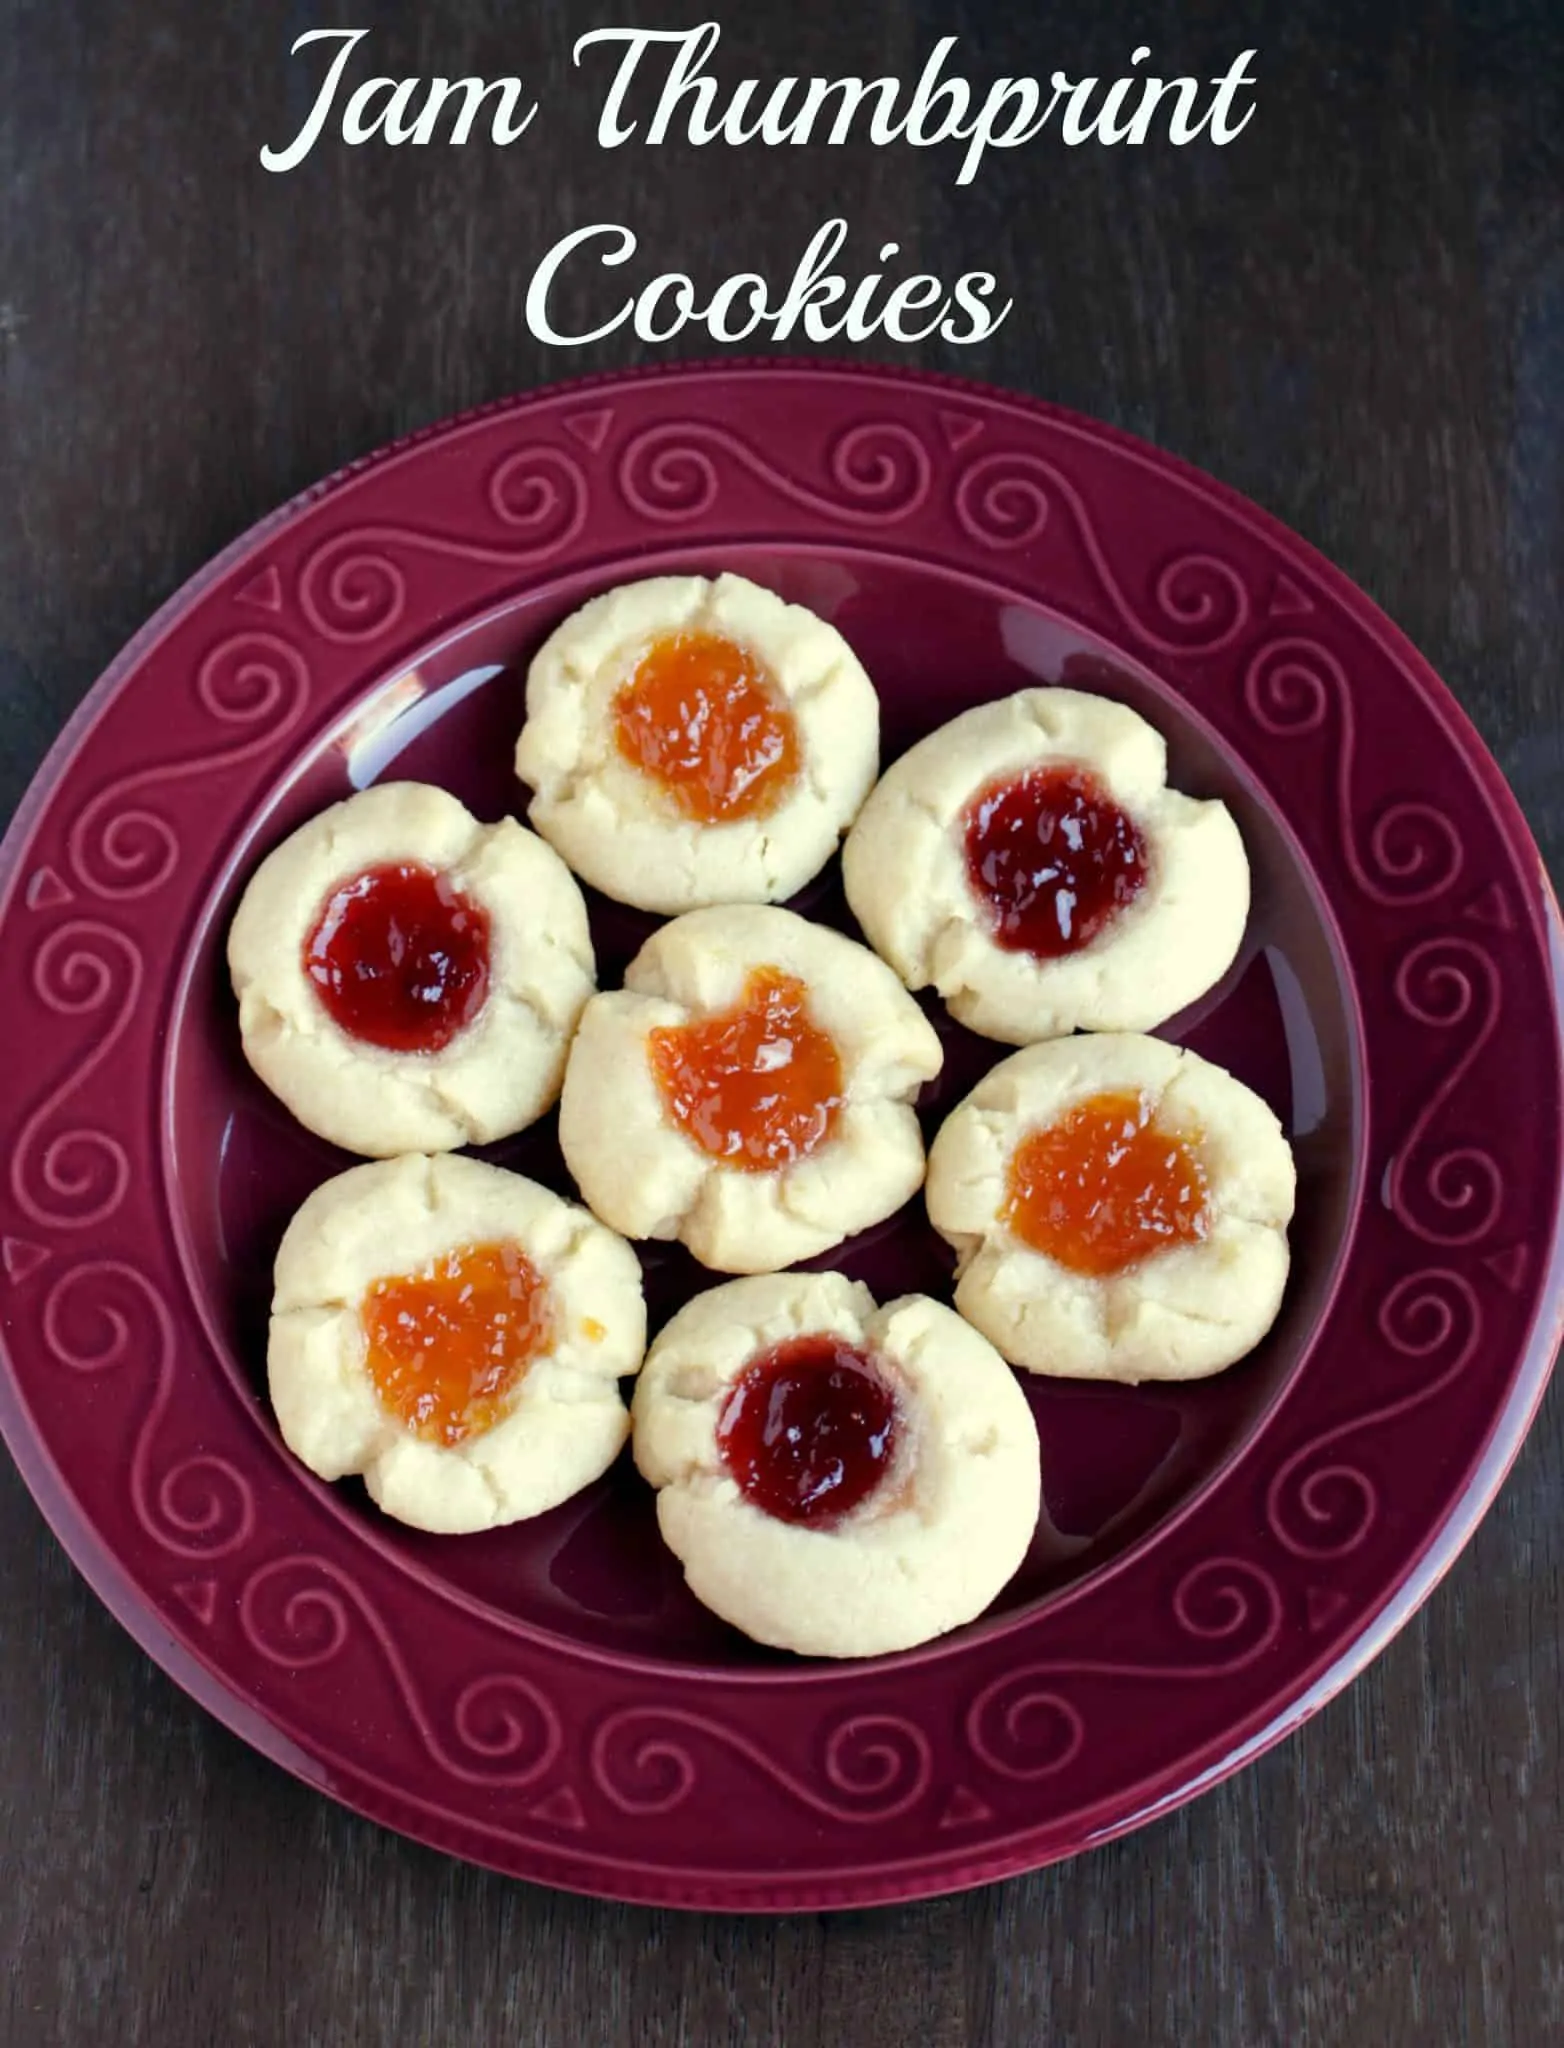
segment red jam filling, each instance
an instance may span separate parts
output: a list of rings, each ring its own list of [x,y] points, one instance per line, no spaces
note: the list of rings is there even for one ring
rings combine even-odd
[[[1147,848],[1138,827],[1082,768],[1051,766],[989,787],[969,804],[965,819],[965,850],[970,886],[988,914],[996,944],[1048,960],[1083,949],[1138,895],[1146,880]]]
[[[459,891],[447,877],[417,862],[372,867],[339,886],[328,898],[305,943],[304,969],[326,1011],[343,1031],[370,1044],[399,1053],[437,1053],[477,1018],[487,995],[490,969],[490,921],[484,910]]]
[[[865,1502],[883,1481],[896,1451],[899,1421],[895,1391],[868,1353],[834,1336],[812,1335],[786,1341],[759,1355],[744,1371],[727,1398],[718,1425],[718,1446],[725,1465],[745,1495],[757,1507],[781,1521],[828,1528]]]
[[[1009,1161],[1004,1221],[1024,1242],[1075,1272],[1100,1278],[1121,1272],[1158,1250],[1203,1239],[1209,1228],[1206,1179],[1198,1157],[1182,1140],[1156,1128],[1145,1096],[1127,1091],[1101,1094],[1080,1103],[1054,1124],[1028,1133],[1016,1147]]]
[[[360,1310],[367,1348],[366,1365],[382,1404],[417,1438],[449,1448],[498,1422],[528,1367],[546,1344],[549,1335],[548,1284],[516,1245],[507,1242],[463,1245],[431,1262],[422,1272],[377,1280],[366,1292]]]
[[[834,1040],[809,1019],[807,984],[771,966],[750,973],[739,1003],[728,1011],[680,1025],[655,1028],[649,1033],[649,1061],[666,1109],[681,1129],[710,1156],[741,1171],[764,1172],[782,1169],[813,1152],[833,1130],[843,1094],[841,1064]]]
[[[763,663],[735,642],[709,632],[677,632],[654,643],[614,700],[615,736],[620,755],[656,780],[684,815],[708,825],[771,811],[799,771],[797,726]]]

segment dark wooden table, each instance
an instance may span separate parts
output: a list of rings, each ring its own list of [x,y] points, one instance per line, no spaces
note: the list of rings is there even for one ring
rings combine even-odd
[[[891,239],[915,269],[998,272],[1016,309],[984,345],[866,343],[857,354],[959,371],[1058,400],[1144,434],[1244,489],[1333,557],[1402,624],[1458,693],[1512,781],[1557,876],[1564,837],[1564,19],[1556,0],[1293,0],[1287,5],[752,4],[705,8],[369,0],[341,16],[269,0],[0,0],[0,802],[9,811],[68,711],[151,608],[256,516],[343,461],[458,408],[540,382],[712,344],[540,346],[522,319],[531,269],[562,233],[593,221],[625,221],[656,268],[786,277],[819,222],[843,212],[860,267]],[[408,2042],[889,2044],[1540,2042],[1564,2038],[1560,1604],[1564,1581],[1564,1407],[1550,1401],[1498,1505],[1442,1589],[1373,1669],[1296,1737],[1188,1810],[1068,1866],[919,1908],[763,1922],[625,1909],[547,1893],[449,1862],[341,1811],[254,1755],[185,1698],[110,1620],[69,1567],[7,1461],[0,1473],[0,2035],[9,2045]],[[1143,43],[1162,72],[1217,73],[1254,44],[1258,112],[1235,144],[1066,149],[1053,139],[990,161],[961,189],[948,150],[599,150],[592,134],[605,70],[574,72],[570,47],[591,26],[684,25],[722,14],[721,76],[914,74],[942,33],[971,74],[1120,74]],[[543,108],[520,144],[390,149],[326,138],[295,172],[269,176],[256,153],[293,135],[312,95],[293,37],[343,19],[372,31],[356,73],[522,75]]]

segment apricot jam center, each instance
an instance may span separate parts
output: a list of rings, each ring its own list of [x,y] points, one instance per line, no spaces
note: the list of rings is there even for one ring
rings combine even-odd
[[[665,1106],[677,1125],[710,1156],[741,1170],[762,1173],[783,1168],[815,1151],[831,1134],[841,1103],[842,1067],[834,1040],[808,1017],[806,984],[771,966],[750,973],[739,1003],[729,1011],[685,1024],[654,1028],[649,1035],[650,1064]]]
[[[548,1284],[514,1243],[465,1244],[431,1262],[423,1271],[377,1280],[365,1293],[360,1312],[367,1345],[367,1368],[381,1402],[412,1434],[430,1443],[453,1447],[499,1421],[525,1371],[548,1341]]]
[[[1021,1240],[1079,1274],[1103,1277],[1121,1272],[1158,1250],[1203,1239],[1209,1230],[1206,1180],[1199,1158],[1182,1140],[1156,1128],[1147,1099],[1137,1092],[1100,1093],[1073,1107],[1061,1120],[1026,1135],[1011,1154],[1003,1219]]]
[[[1145,841],[1133,820],[1079,767],[1049,767],[989,787],[969,804],[965,819],[965,850],[970,886],[989,914],[995,942],[1006,950],[1026,952],[1047,960],[1085,948],[1144,887],[1147,865]]]
[[[393,1052],[438,1052],[478,1016],[487,994],[490,964],[490,922],[486,912],[439,873],[417,862],[376,866],[341,884],[327,899],[304,945],[304,970],[327,1012],[342,1030],[363,1041]]]
[[[717,1434],[721,1457],[748,1500],[779,1520],[822,1527],[840,1520],[865,1501],[883,1480],[895,1453],[899,1422],[895,1392],[869,1354],[834,1336],[812,1335],[786,1341],[757,1356],[734,1385],[720,1415]]]
[[[734,641],[710,632],[677,632],[654,643],[614,701],[616,743],[623,757],[658,781],[684,815],[704,824],[760,815],[772,809],[799,771],[799,748],[794,716],[779,696],[764,664]]]

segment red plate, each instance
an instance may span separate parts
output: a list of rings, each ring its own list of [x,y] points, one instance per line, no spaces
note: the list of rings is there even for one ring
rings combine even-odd
[[[345,473],[260,526],[174,598],[98,685],[52,754],[4,846],[0,963],[8,998],[2,1423],[22,1471],[82,1572],[146,1649],[209,1708],[272,1757],[366,1814],[450,1851],[534,1879],[628,1900],[776,1910],[910,1899],[1043,1864],[1167,1810],[1273,1742],[1360,1668],[1436,1582],[1494,1494],[1547,1381],[1560,1303],[1561,1065],[1555,914],[1536,852],[1491,760],[1419,656],[1344,578],[1250,505],[1172,460],[1080,419],[959,384],[847,368],[700,368],[554,389],[441,428]],[[267,1098],[241,1062],[220,947],[237,892],[264,849],[320,805],[383,773],[441,780],[487,818],[518,802],[509,767],[528,653],[566,612],[601,587],[653,571],[738,569],[835,620],[882,689],[889,755],[969,703],[1039,680],[1076,682],[1134,702],[1168,734],[1176,784],[1234,806],[1254,863],[1255,906],[1244,954],[1222,989],[1171,1028],[1268,1095],[1293,1133],[1301,1175],[1294,1272],[1278,1328],[1249,1362],[1206,1386],[1133,1390],[1032,1382],[1049,1506],[1031,1557],[989,1618],[919,1653],[842,1668],[766,1654],[717,1624],[687,1596],[629,1462],[557,1512],[502,1533],[443,1542],[382,1522],[356,1488],[319,1485],[282,1451],[263,1396],[268,1262],[293,1204],[341,1162]],[[948,1286],[948,1259],[916,1205],[841,1258],[878,1290]],[[930,1124],[1000,1050],[955,1032]],[[606,982],[650,923],[594,904]],[[699,1284],[695,1267],[666,1251],[646,1260],[656,1315]],[[566,1186],[550,1124],[495,1156]],[[833,869],[802,907],[844,919]]]

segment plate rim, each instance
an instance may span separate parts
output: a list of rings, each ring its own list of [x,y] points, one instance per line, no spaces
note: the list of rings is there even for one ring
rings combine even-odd
[[[166,598],[88,690],[36,770],[0,842],[0,919],[8,918],[31,831],[74,755],[129,676],[208,590],[278,530],[368,472],[387,467],[434,439],[452,441],[464,431],[546,402],[665,379],[691,383],[708,376],[797,375],[863,387],[897,381],[1049,421],[1088,442],[1108,443],[1203,495],[1314,574],[1399,666],[1408,669],[1477,781],[1512,853],[1532,856],[1540,889],[1539,918],[1554,952],[1554,1049],[1564,1064],[1558,969],[1564,941],[1558,906],[1519,803],[1453,692],[1368,594],[1276,516],[1210,474],[1124,430],[1035,398],[948,373],[829,359],[765,357],[662,363],[559,380],[432,422],[342,466],[248,526]],[[890,1902],[938,1895],[1059,1860],[1171,1811],[1283,1739],[1363,1669],[1426,1599],[1462,1550],[1504,1481],[1545,1392],[1564,1316],[1564,1210],[1556,1206],[1545,1284],[1539,1284],[1525,1350],[1503,1409],[1492,1419],[1473,1478],[1404,1573],[1388,1587],[1344,1650],[1313,1677],[1306,1694],[1204,1771],[1147,1806],[1040,1858],[1018,1844],[932,1857],[942,1876],[901,1863],[875,1867],[838,1885],[722,1877],[685,1884],[657,1867],[624,1871],[611,1890],[565,1852],[544,1882],[595,1897],[730,1910],[784,1911]],[[267,1714],[253,1711],[148,1602],[116,1554],[97,1536],[33,1423],[2,1341],[0,1430],[45,1519],[93,1590],[137,1642],[180,1686],[249,1744],[357,1811],[438,1848],[516,1875],[519,1868],[449,1839],[469,1824],[457,1819],[450,1830],[413,1825],[396,1815],[397,1799],[363,1777],[345,1786],[329,1761],[303,1753]],[[734,1897],[748,1886],[775,1897]],[[534,1869],[547,1859],[527,1849]]]

